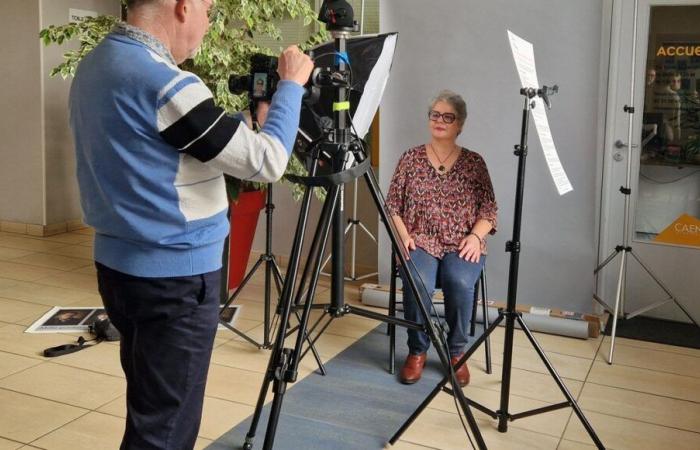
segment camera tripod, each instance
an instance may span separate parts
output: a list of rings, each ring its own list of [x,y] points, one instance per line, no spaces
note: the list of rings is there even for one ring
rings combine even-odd
[[[506,310],[501,309],[496,319],[455,365],[455,369],[466,363],[468,359],[499,325],[505,320],[505,335],[501,385],[500,410],[494,411],[470,399],[468,401],[470,405],[498,421],[498,431],[507,432],[507,422],[568,407],[572,408],[598,449],[605,448],[570,392],[567,388],[522,318],[522,314],[516,311],[517,286],[519,265],[519,256],[521,248],[520,235],[521,229],[528,133],[530,112],[536,103],[532,99],[536,96],[542,97],[549,106],[548,96],[558,91],[558,87],[548,88],[545,85],[542,89],[528,88],[521,89],[520,94],[526,97],[523,112],[520,144],[515,146],[515,154],[518,158],[518,167],[512,240],[506,243],[506,252],[510,252],[510,261]],[[516,321],[529,340],[567,401],[516,414],[509,413],[509,400],[515,325]],[[399,430],[391,439],[393,445],[420,414],[442,390],[450,394],[455,394],[454,390],[445,388],[448,378],[443,379]]]
[[[402,268],[408,264],[392,220],[386,210],[385,203],[369,161],[358,139],[354,139],[350,131],[348,92],[351,85],[346,72],[346,40],[351,30],[335,28],[333,33],[337,58],[335,67],[338,77],[331,77],[336,94],[334,105],[334,128],[330,130],[322,141],[311,149],[309,161],[309,177],[288,176],[288,180],[306,186],[280,302],[281,314],[277,333],[252,420],[243,448],[251,450],[267,394],[272,384],[273,398],[263,448],[272,450],[287,384],[297,381],[299,363],[305,352],[303,346],[312,309],[321,309],[334,320],[352,314],[426,332],[436,349],[448,380],[455,389],[455,394],[479,449],[486,449],[485,444],[466,398],[459,387],[449,356],[442,344],[437,325],[431,321],[431,315],[421,301],[417,282],[407,269],[409,286],[413,290],[424,325],[344,304],[344,267],[343,192],[344,185],[362,176],[366,180],[376,208],[385,226]],[[298,281],[302,248],[307,227],[312,190],[319,187],[325,189],[327,193],[302,274]],[[322,258],[332,229],[332,271],[330,304],[312,305],[321,271]],[[285,347],[285,338],[290,314],[300,308],[302,312],[293,348]],[[330,320],[318,333],[312,344],[329,325]],[[330,155],[330,161],[322,161],[322,155]]]
[[[223,266],[223,271],[227,281],[222,284],[221,298],[226,300],[222,305],[219,323],[259,349],[268,349],[272,348],[274,328],[279,317],[279,302],[276,306],[274,320],[272,316],[272,282],[276,289],[278,298],[282,291],[283,277],[272,250],[272,230],[273,212],[275,208],[273,201],[273,184],[269,182],[266,186],[266,202],[265,206],[266,224],[266,236],[265,253],[261,254],[258,260],[246,275],[233,294],[229,296],[228,285],[228,265],[230,249],[230,239],[226,238]],[[265,270],[263,305],[264,309],[263,326],[263,341],[259,342],[234,326],[225,319],[226,312],[243,291],[257,271],[264,264]],[[312,352],[322,375],[327,374],[324,365],[313,343],[309,340],[309,348]],[[250,102],[250,111],[253,124],[258,126],[255,102],[251,97]],[[298,321],[300,316],[295,312]],[[229,212],[229,221],[231,222],[230,210]]]

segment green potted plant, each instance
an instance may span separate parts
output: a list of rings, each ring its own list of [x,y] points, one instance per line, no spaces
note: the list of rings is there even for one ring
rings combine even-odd
[[[247,95],[234,96],[228,91],[228,79],[231,74],[245,74],[249,72],[250,56],[256,53],[277,54],[255,42],[257,37],[266,37],[281,40],[280,20],[299,19],[306,26],[316,23],[316,31],[300,47],[305,49],[326,41],[329,36],[324,27],[316,18],[316,13],[311,6],[309,0],[217,0],[211,19],[211,26],[197,55],[183,64],[183,68],[196,74],[208,85],[214,96],[216,103],[231,113],[245,110],[248,105]],[[237,286],[244,273],[251,249],[259,214],[264,204],[264,184],[249,182],[226,176],[226,185],[231,205],[232,225],[232,242],[235,246],[230,253],[229,288]],[[110,15],[103,15],[60,26],[51,26],[40,31],[40,38],[46,46],[77,40],[79,48],[65,53],[63,63],[52,69],[51,76],[72,77],[79,63],[121,19]],[[303,166],[294,155],[288,164],[287,173],[306,174]],[[299,198],[302,192],[299,186],[290,184],[294,197]]]

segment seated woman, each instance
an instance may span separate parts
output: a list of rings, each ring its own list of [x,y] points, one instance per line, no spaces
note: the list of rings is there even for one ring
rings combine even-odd
[[[465,351],[473,304],[474,286],[480,275],[485,261],[486,247],[485,238],[496,231],[497,207],[490,178],[484,161],[480,155],[457,145],[456,140],[462,130],[467,117],[466,104],[462,97],[450,91],[442,91],[433,102],[428,112],[428,126],[431,136],[430,142],[411,149],[403,154],[396,168],[387,197],[387,206],[403,244],[405,254],[409,259],[409,266],[421,292],[420,298],[429,312],[429,302],[438,281],[444,293],[445,317],[449,329],[448,342],[451,364],[455,364]],[[400,375],[401,383],[412,384],[420,379],[430,344],[428,336],[421,331],[408,330],[409,353]],[[417,304],[404,273],[402,273],[404,315],[406,319],[422,323]],[[456,373],[459,383],[464,387],[469,381],[469,372],[465,363]]]

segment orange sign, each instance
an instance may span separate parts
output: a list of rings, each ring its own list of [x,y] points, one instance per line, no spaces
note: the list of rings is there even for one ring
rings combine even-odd
[[[700,247],[700,219],[691,216],[687,214],[683,214],[675,221],[657,236],[654,240],[656,242],[682,245]]]

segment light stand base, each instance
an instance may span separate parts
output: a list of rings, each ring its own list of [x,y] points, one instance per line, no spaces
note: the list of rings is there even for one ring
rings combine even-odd
[[[693,324],[700,327],[698,323],[678,300],[634,251],[631,246],[618,245],[615,249],[594,271],[595,276],[605,267],[614,260],[617,255],[621,255],[620,262],[620,268],[618,277],[615,301],[612,307],[596,294],[592,297],[612,316],[607,320],[612,320],[611,342],[607,362],[610,366],[613,362],[614,350],[617,331],[617,324],[620,319],[624,320],[632,318],[672,302],[688,317]],[[626,269],[628,262],[628,254],[632,256],[634,259],[653,281],[664,291],[668,298],[654,302],[629,313],[625,312],[624,307],[626,296],[625,290],[626,274]]]

